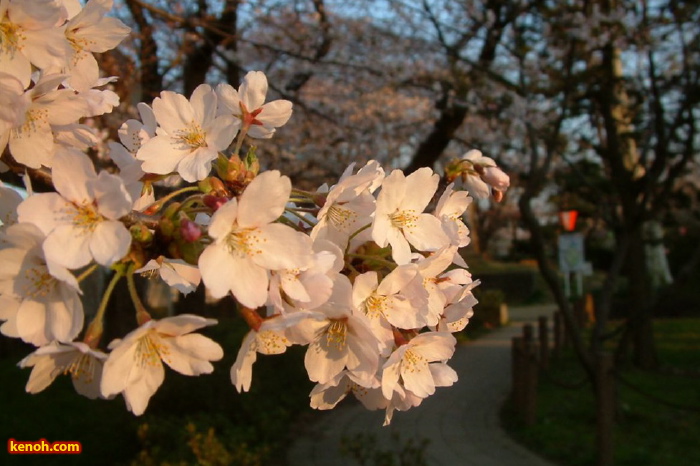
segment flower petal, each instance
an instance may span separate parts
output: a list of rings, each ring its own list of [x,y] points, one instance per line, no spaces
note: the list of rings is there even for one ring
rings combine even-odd
[[[168,356],[163,355],[163,359],[170,368],[182,374],[192,376],[213,372],[213,365],[208,361],[219,360],[223,357],[223,350],[216,342],[200,334],[195,333],[191,333],[173,338],[161,338],[162,344],[170,350]]]
[[[99,213],[111,220],[116,220],[130,212],[132,205],[132,201],[122,179],[118,176],[102,171],[99,175],[91,184],[94,188],[93,190],[97,204]]]
[[[242,83],[239,88],[239,95],[242,103],[246,106],[247,110],[252,112],[262,106],[265,100],[268,88],[268,82],[264,73],[260,71],[251,71],[246,74]]]
[[[281,175],[279,171],[274,170],[261,173],[250,183],[240,198],[240,206],[238,216],[238,222],[241,227],[247,228],[265,225],[278,219],[282,214],[291,192],[291,182],[289,178]]]
[[[170,336],[178,336],[186,334],[208,326],[217,325],[217,319],[209,319],[198,315],[188,314],[181,314],[176,316],[164,318],[156,322],[154,326],[159,334],[162,334]]]
[[[231,282],[237,278],[231,272],[235,267],[236,258],[231,255],[225,245],[221,244],[211,244],[202,253],[199,258],[198,263],[204,284],[210,293],[215,298],[221,298],[227,295],[231,289]]]
[[[138,151],[136,157],[144,162],[141,167],[144,172],[158,174],[167,174],[172,173],[183,158],[188,155],[189,151],[178,149],[174,147],[169,136],[165,135],[158,135],[145,143]]]
[[[92,259],[91,250],[89,246],[91,241],[91,235],[87,233],[81,228],[70,225],[61,225],[54,229],[47,237],[43,244],[43,250],[47,261],[52,261],[70,269],[74,269],[82,267],[88,264]]]
[[[292,114],[292,102],[280,99],[281,100],[276,100],[263,105],[260,113],[257,118],[260,121],[266,126],[279,127],[285,124],[290,118]]]
[[[164,380],[164,369],[162,364],[159,360],[154,366],[149,366],[143,371],[143,375],[137,382],[131,383],[127,386],[123,393],[128,409],[136,415],[141,415],[145,410],[151,397],[153,396]]]
[[[249,391],[252,380],[252,367],[257,358],[257,352],[252,347],[256,337],[255,332],[251,330],[245,337],[238,352],[236,360],[230,371],[231,382],[239,393]]]
[[[252,260],[257,264],[263,267],[271,270],[290,269],[303,269],[309,266],[313,259],[312,246],[310,238],[303,233],[294,230],[286,225],[278,224],[269,224],[259,229],[258,236],[263,245],[260,250],[260,253],[253,256]]]
[[[96,262],[105,266],[109,266],[116,262],[125,256],[129,250],[132,238],[129,232],[121,222],[115,221],[101,221],[95,228],[89,242],[89,249]]]
[[[88,185],[88,181],[97,178],[96,172],[92,163],[86,155],[76,150],[68,149],[56,150],[54,157],[52,174],[54,185],[59,193],[68,200],[80,205],[93,202],[94,196],[94,192],[91,185]]]

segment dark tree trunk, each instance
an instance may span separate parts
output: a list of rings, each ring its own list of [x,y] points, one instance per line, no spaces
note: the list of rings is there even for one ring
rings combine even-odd
[[[153,99],[158,96],[163,87],[163,79],[159,70],[158,57],[158,46],[153,36],[154,28],[147,19],[144,13],[143,7],[136,2],[127,0],[126,3],[134,20],[138,26],[140,46],[138,52],[139,58],[141,65],[140,70],[141,74],[140,78],[141,90],[142,94],[140,100],[146,103],[150,104]]]
[[[417,148],[411,161],[405,171],[407,174],[413,172],[422,167],[432,167],[453,138],[455,133],[462,123],[467,113],[467,108],[463,106],[454,106],[444,109],[440,117],[435,123],[431,132]]]
[[[630,313],[628,317],[628,329],[632,346],[632,357],[634,365],[643,369],[652,369],[658,366],[658,359],[653,330],[653,322],[652,315],[654,296],[652,296],[645,259],[645,248],[640,225],[631,236],[630,247],[628,257],[628,271],[627,276],[629,281],[630,303]]]
[[[444,151],[463,122],[468,112],[468,106],[456,103],[448,94],[453,91],[458,97],[463,97],[469,88],[477,85],[495,60],[497,47],[503,35],[505,28],[516,18],[520,11],[518,6],[495,0],[487,2],[486,8],[493,14],[495,21],[485,32],[485,37],[475,64],[470,64],[470,70],[465,74],[458,72],[454,83],[443,90],[443,94],[437,104],[441,112],[431,131],[417,148],[405,172],[410,173],[422,167],[432,167]],[[456,70],[460,68],[460,50],[469,44],[470,32],[464,34],[453,43],[449,45],[438,30],[448,59]]]
[[[564,317],[567,332],[573,343],[574,349],[581,364],[593,386],[595,386],[595,370],[594,363],[586,350],[581,335],[581,331],[573,315],[572,307],[560,286],[559,279],[556,273],[551,267],[545,251],[545,242],[541,226],[531,206],[530,202],[537,192],[528,186],[518,201],[522,219],[531,235],[531,244],[533,248],[541,275],[553,294],[558,307]]]
[[[206,29],[201,35],[196,35],[190,44],[183,70],[184,93],[188,97],[196,87],[205,82],[207,74],[213,65],[214,57],[217,47],[235,51],[237,47],[237,9],[241,0],[227,0],[223,12],[210,29]],[[240,74],[240,69],[237,63],[230,61],[226,63],[226,76],[229,83],[237,88],[239,82]],[[202,9],[199,16],[205,17],[206,13],[206,4],[202,3]]]

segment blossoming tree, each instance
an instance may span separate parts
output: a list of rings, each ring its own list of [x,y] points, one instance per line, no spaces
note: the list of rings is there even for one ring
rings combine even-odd
[[[215,298],[230,299],[231,312],[240,312],[250,328],[231,370],[231,382],[238,391],[248,391],[257,354],[281,354],[291,345],[308,345],[304,365],[310,379],[318,384],[310,394],[312,407],[329,410],[351,392],[370,409],[385,409],[387,425],[395,412],[415,407],[438,388],[453,385],[458,374],[447,364],[457,345],[453,334],[466,326],[476,303],[471,291],[476,284],[458,251],[469,242],[469,231],[460,218],[474,196],[501,198],[510,180],[491,160],[475,150],[446,166],[444,179],[427,167],[406,175],[398,169],[387,174],[375,160],[360,167],[351,164],[336,184],[309,191],[294,189],[289,178],[276,170],[261,171],[252,140],[270,138],[292,115],[292,103],[283,99],[266,102],[268,83],[263,72],[249,71],[238,89],[226,84],[198,86],[189,97],[164,89],[151,105],[138,104],[140,119],[127,120],[119,130],[119,141],[103,141],[83,120],[109,113],[119,100],[107,86],[115,77],[102,77],[92,53],[111,49],[130,33],[121,21],[108,16],[111,0],[90,0],[84,7],[71,0],[1,0],[0,5],[0,139],[4,169],[27,173],[25,200],[9,185],[0,186],[0,332],[38,347],[18,364],[31,368],[27,392],[39,393],[61,374],[70,374],[77,392],[90,398],[123,396],[128,409],[139,416],[164,380],[164,363],[176,372],[191,376],[210,373],[225,349],[197,331],[217,321],[190,313],[154,319],[140,297],[133,277],[138,273],[156,274],[184,295],[202,285]],[[102,339],[107,305],[118,281],[126,279],[134,309],[134,330],[108,343]],[[100,267],[110,270],[112,275],[97,309],[83,309],[81,283]],[[118,171],[98,171],[86,151],[102,143]],[[155,185],[176,177],[187,184],[157,197]],[[54,192],[33,193],[31,180],[41,178]]]

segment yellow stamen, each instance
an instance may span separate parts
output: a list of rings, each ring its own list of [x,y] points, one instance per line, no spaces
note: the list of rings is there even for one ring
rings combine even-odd
[[[425,366],[427,366],[427,362],[425,358],[411,349],[407,349],[404,354],[401,365],[402,371],[409,372],[413,373]]]
[[[18,25],[10,22],[5,15],[5,18],[0,19],[0,48],[3,52],[13,54],[17,51],[22,51],[22,43],[26,38],[21,27]]]
[[[387,310],[387,297],[373,293],[365,300],[363,308],[366,315],[371,318],[377,318],[381,315],[385,314]]]
[[[390,215],[390,219],[394,227],[402,229],[408,229],[415,228],[418,216],[413,209],[409,210],[397,211]]]
[[[104,217],[96,211],[94,204],[88,203],[80,205],[73,204],[67,205],[62,210],[62,212],[72,224],[82,230],[82,234],[92,233],[100,222],[104,221]]]
[[[82,383],[88,384],[92,382],[95,373],[96,359],[82,352],[80,355],[75,357],[67,367],[63,371],[64,374],[69,374],[76,379],[81,379]]]
[[[48,125],[48,109],[32,108],[25,113],[24,123],[19,127],[12,129],[12,136],[15,138],[19,138],[28,137],[32,133],[39,131],[43,131]]]
[[[206,138],[206,134],[199,125],[193,121],[186,129],[179,130],[175,132],[175,140],[193,150],[203,147],[207,147]]]
[[[259,352],[266,354],[278,354],[284,352],[285,348],[289,345],[289,341],[283,336],[273,331],[268,330],[266,331],[258,332],[256,342],[259,348]]]
[[[148,279],[152,279],[156,278],[159,274],[159,269],[149,269],[151,270],[147,270],[140,273],[141,276]]]
[[[144,336],[140,338],[137,344],[135,359],[142,366],[149,366],[153,367],[159,365],[161,359],[167,362],[169,357],[169,348],[162,344],[159,337],[151,331]]]
[[[332,322],[328,328],[326,334],[326,341],[328,346],[334,347],[338,350],[342,350],[345,348],[347,335],[347,324],[346,319],[334,319],[330,321]]]
[[[352,224],[357,217],[357,213],[349,209],[346,209],[337,204],[333,204],[327,211],[326,216],[329,222],[335,227],[342,230],[346,228],[346,226]]]
[[[50,274],[45,266],[38,266],[24,270],[24,276],[27,281],[24,292],[24,296],[32,298],[45,297],[57,287],[58,280]]]
[[[266,242],[258,234],[258,229],[252,228],[247,229],[240,229],[231,231],[225,239],[225,243],[229,252],[232,254],[237,254],[241,256],[251,256],[261,254],[260,243]]]

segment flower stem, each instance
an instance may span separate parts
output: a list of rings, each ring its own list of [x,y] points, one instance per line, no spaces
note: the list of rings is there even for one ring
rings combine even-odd
[[[103,332],[103,325],[104,315],[111,295],[117,283],[125,275],[120,271],[116,271],[106,289],[95,316],[90,323],[86,331],[83,341],[92,348],[97,348],[100,339]]]
[[[181,211],[190,208],[191,205],[193,205],[198,202],[200,203],[204,202],[202,201],[203,195],[201,194],[197,194],[189,197],[183,201],[181,205],[179,210]]]
[[[371,225],[373,224],[369,223],[351,234],[348,239],[348,243],[363,231],[371,227]]]
[[[130,296],[134,305],[136,309],[136,319],[138,324],[141,325],[152,319],[150,315],[147,311],[140,298],[136,289],[133,272],[133,265],[131,265],[127,272],[127,283],[129,291]]]
[[[167,202],[181,194],[189,192],[199,191],[199,187],[195,186],[189,186],[172,192],[146,207],[143,212],[157,211]]]
[[[239,311],[242,316],[251,329],[258,331],[260,328],[263,321],[262,317],[255,310],[241,305],[239,307]]]
[[[84,280],[88,277],[96,270],[98,266],[97,264],[94,264],[88,268],[80,274],[77,278],[78,283],[82,282]]]
[[[239,135],[238,135],[235,148],[233,152],[232,156],[239,156],[239,153],[244,139],[247,134],[248,130],[248,126],[244,124],[240,131]]]
[[[392,331],[395,343],[397,347],[407,344],[413,336],[409,337],[408,333],[412,332],[404,332],[397,328],[392,326]]]
[[[286,211],[293,215],[312,227],[316,225],[316,222],[308,218],[303,216],[299,213],[299,209],[297,209],[285,208],[285,212]]]
[[[372,223],[370,223],[360,228],[349,236],[345,251],[344,251],[346,256],[347,255],[352,241],[355,237],[365,230],[371,227]]]
[[[312,201],[315,194],[311,192],[295,188],[292,189],[292,194],[297,195],[310,201]]]

